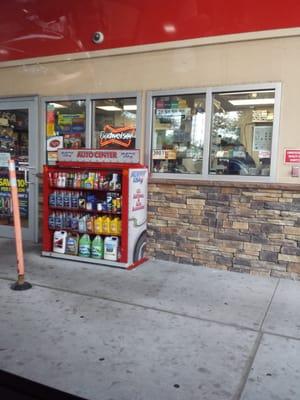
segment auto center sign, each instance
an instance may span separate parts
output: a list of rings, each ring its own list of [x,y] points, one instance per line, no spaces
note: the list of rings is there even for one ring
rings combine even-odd
[[[123,163],[130,164],[139,163],[139,150],[115,150],[81,149],[76,149],[72,150],[64,149],[58,149],[58,161],[63,162],[84,162],[107,163]]]

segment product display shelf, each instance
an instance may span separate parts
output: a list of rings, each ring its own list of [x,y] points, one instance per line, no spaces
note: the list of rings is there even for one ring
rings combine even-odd
[[[51,251],[42,251],[42,256],[55,258],[73,261],[82,262],[86,262],[92,264],[97,264],[97,265],[101,264],[107,266],[115,267],[124,269],[130,269],[130,268],[132,264],[130,263],[126,263],[119,261],[112,261],[103,259],[99,260],[100,259],[94,259],[90,257],[86,258],[73,255],[65,254],[61,254]]]
[[[104,192],[104,193],[108,192],[121,193],[121,190],[104,188],[103,189],[97,188],[98,189],[93,188],[79,187],[71,187],[67,186],[63,187],[53,186],[49,186],[49,188],[54,190],[69,191],[74,191],[91,192],[89,191],[98,192]]]
[[[61,228],[61,230],[66,231],[72,233],[78,233],[79,235],[88,234],[92,236],[100,235],[101,236],[120,236],[121,238],[121,234],[119,233],[99,233],[84,231],[86,232],[81,232],[77,230],[75,230],[71,228]],[[58,229],[53,228],[49,228],[49,231],[55,231]]]
[[[122,212],[114,211],[92,210],[81,208],[74,208],[70,207],[70,208],[65,207],[49,206],[49,210],[58,211],[74,212],[79,213],[88,213],[98,215],[109,215],[114,216],[112,215],[121,216],[122,214]]]
[[[147,218],[147,186],[148,172],[146,168],[139,164],[117,164],[73,162],[59,162],[54,166],[44,166],[43,178],[44,198],[43,221],[43,256],[88,263],[130,269],[144,261],[143,250],[145,246],[145,238]],[[68,236],[72,234],[81,239],[84,235],[88,235],[91,242],[97,235],[101,236],[104,243],[115,240],[115,244],[119,246],[117,252],[109,254],[107,245],[103,258],[84,257],[82,252],[72,253],[65,248],[60,251],[54,244],[58,234],[64,233]],[[117,220],[119,224],[117,228],[106,231],[95,229],[96,219],[107,217],[111,222]],[[92,229],[87,222],[88,229],[79,228],[77,224],[82,217],[92,222]],[[93,182],[92,176],[96,179],[101,178],[101,183],[106,187],[98,187],[99,182]],[[75,219],[74,228],[70,223],[70,217]],[[89,180],[93,183],[88,187],[84,187]],[[55,203],[59,198],[59,206]],[[61,179],[58,185],[56,179]]]

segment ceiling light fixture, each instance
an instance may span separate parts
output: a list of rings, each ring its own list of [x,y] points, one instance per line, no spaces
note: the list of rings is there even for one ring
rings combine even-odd
[[[66,108],[68,107],[61,104],[53,102],[51,102],[47,104],[49,105],[47,106],[51,106],[55,108]]]
[[[245,99],[233,100],[229,100],[229,104],[230,103],[235,106],[260,105],[271,105],[275,103],[275,99],[273,98],[267,98],[257,99],[253,98],[255,99]]]
[[[237,96],[237,94],[241,95],[248,94],[253,95],[254,93],[258,94],[263,93],[268,93],[273,94],[274,92],[274,90],[270,89],[268,90],[251,91],[233,92],[228,92],[216,93],[217,95],[222,96],[226,96],[233,95]]]
[[[137,106],[135,105],[124,105],[123,108],[124,111],[135,111],[137,110]]]
[[[112,106],[96,106],[97,109],[99,109],[107,111],[122,111],[122,109],[116,106],[110,105]]]

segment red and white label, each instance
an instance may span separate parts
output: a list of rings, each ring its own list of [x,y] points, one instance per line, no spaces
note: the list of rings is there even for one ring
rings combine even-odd
[[[132,164],[139,163],[139,150],[114,150],[80,149],[73,149],[75,150],[67,149],[59,149],[58,152],[58,161],[65,162],[80,162],[115,163],[121,163]]]
[[[300,164],[300,149],[285,149],[284,158],[284,163],[287,163]]]

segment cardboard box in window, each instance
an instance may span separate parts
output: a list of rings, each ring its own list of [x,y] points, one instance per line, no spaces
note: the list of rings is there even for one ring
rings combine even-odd
[[[152,159],[155,160],[175,160],[176,158],[176,151],[174,150],[153,150],[152,153]]]

